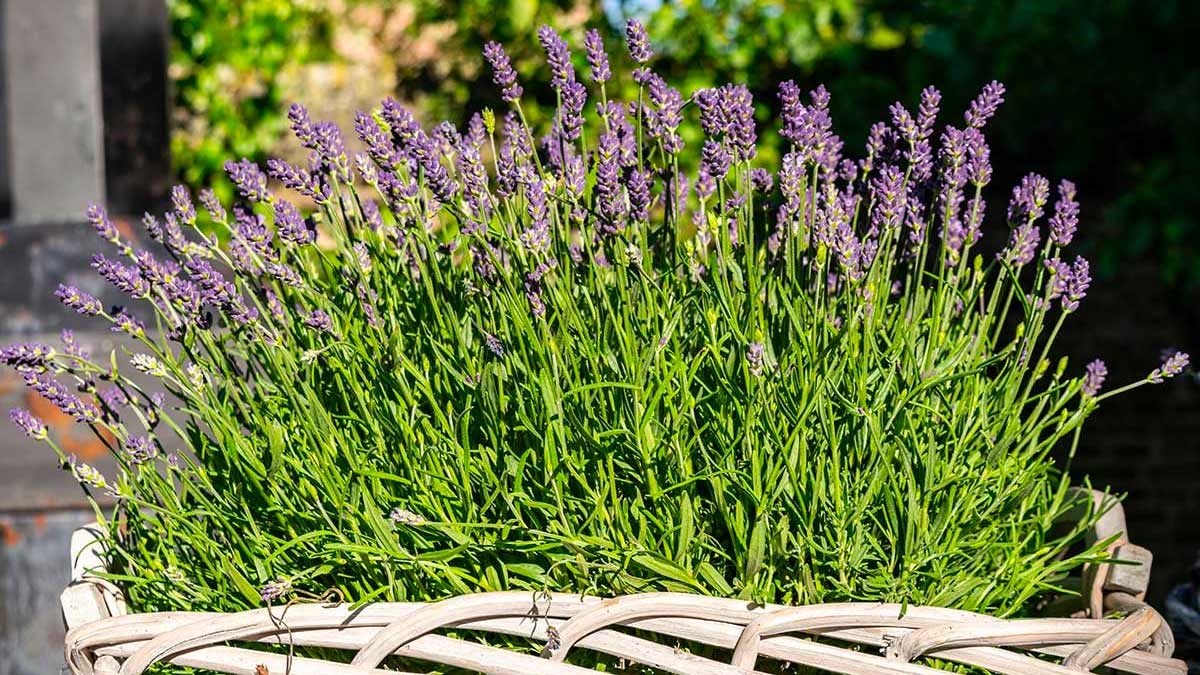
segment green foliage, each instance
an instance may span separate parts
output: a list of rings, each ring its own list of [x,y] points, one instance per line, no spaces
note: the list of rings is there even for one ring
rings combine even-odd
[[[224,161],[232,157],[262,159],[286,129],[278,113],[284,103],[278,77],[283,67],[329,56],[329,19],[320,2],[296,2],[289,0],[172,0],[168,1],[172,34],[170,73],[174,89],[176,120],[171,149],[174,166],[182,179],[195,183],[209,183],[220,178]]]
[[[1072,441],[1098,401],[1047,355],[1066,313],[1055,309],[1054,282],[1041,263],[1060,253],[1049,241],[1031,263],[952,250],[931,236],[912,247],[912,231],[932,232],[945,215],[930,207],[923,221],[881,223],[896,195],[872,186],[873,173],[847,181],[801,158],[799,202],[783,206],[751,189],[751,161],[737,161],[714,195],[631,219],[615,232],[602,229],[591,190],[577,194],[533,157],[522,158],[528,176],[515,193],[493,192],[486,210],[457,195],[434,201],[433,165],[415,158],[377,167],[418,190],[374,193],[385,204],[383,221],[374,220],[370,192],[343,182],[346,157],[326,155],[317,218],[331,245],[300,244],[278,195],[244,205],[281,229],[273,238],[259,235],[253,219],[211,210],[215,224],[229,229],[230,243],[167,244],[193,282],[215,294],[206,299],[222,327],[211,329],[177,285],[180,272],[158,274],[152,257],[122,249],[145,272],[160,334],[131,330],[146,352],[128,359],[179,401],[171,414],[160,413],[117,355],[102,365],[62,353],[49,356],[50,369],[80,381],[111,380],[136,404],[99,423],[121,446],[122,473],[110,484],[75,464],[76,476],[119,497],[112,543],[116,575],[137,610],[238,610],[259,605],[259,587],[278,579],[315,594],[335,587],[349,600],[414,600],[482,590],[531,589],[609,594],[665,589],[789,603],[876,600],[950,606],[1005,615],[1028,613],[1092,552],[1067,554],[1095,514],[1061,533],[1054,527],[1072,508],[1066,478],[1049,457],[1052,447]],[[817,232],[828,217],[878,227],[878,254],[860,262]],[[160,425],[184,439],[184,452],[153,461],[131,451],[144,433],[165,453]],[[648,134],[636,161],[661,176],[675,172],[672,157]],[[538,242],[537,197],[544,188],[551,224],[545,249]],[[764,241],[777,207],[786,236],[776,253]],[[203,271],[206,258],[235,273],[230,288]],[[177,222],[197,222],[185,193],[175,194]],[[861,191],[851,212],[838,212],[840,190]],[[403,146],[421,139],[407,131],[393,138]],[[683,222],[700,223],[696,236],[684,235]]]

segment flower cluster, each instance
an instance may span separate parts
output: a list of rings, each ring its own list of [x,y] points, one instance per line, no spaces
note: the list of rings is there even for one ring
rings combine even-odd
[[[110,442],[121,469],[114,482],[63,455],[79,482],[111,490],[123,502],[124,533],[113,534],[126,580],[159,579],[168,567],[189,579],[190,600],[224,611],[336,586],[359,598],[417,599],[473,588],[600,589],[685,589],[771,601],[882,599],[1017,613],[1034,601],[1028,588],[1051,588],[1083,559],[1049,526],[1067,511],[1051,451],[1110,395],[1181,374],[1189,358],[1178,352],[1138,383],[1102,392],[1109,369],[1097,359],[1081,373],[1050,367],[1050,350],[1064,320],[1083,306],[1092,280],[1088,261],[1070,251],[1081,213],[1075,184],[1028,173],[1012,190],[1006,208],[987,208],[993,174],[985,129],[1004,99],[1003,85],[989,83],[958,121],[940,122],[941,94],[930,86],[915,105],[892,104],[857,154],[834,132],[829,90],[781,83],[776,115],[737,82],[683,93],[657,72],[647,30],[630,20],[624,40],[638,96],[624,101],[609,92],[617,70],[597,30],[585,35],[586,73],[577,72],[569,43],[551,26],[539,29],[557,105],[543,130],[529,126],[516,70],[498,42],[483,48],[506,111],[478,110],[461,129],[447,122],[428,128],[393,98],[354,116],[361,152],[352,152],[340,128],[293,104],[286,118],[308,161],[227,162],[235,202],[176,186],[167,213],[143,217],[145,247],[95,206],[87,216],[106,248],[91,263],[101,280],[129,298],[112,309],[74,285],[55,292],[66,308],[108,325],[132,346],[93,362],[69,333],[60,348],[29,342],[0,350],[30,389]],[[159,608],[182,602],[155,583],[131,583],[131,601]],[[58,445],[45,424],[23,409],[9,417],[26,435]],[[757,151],[765,134],[779,134],[787,147],[774,165]],[[989,227],[1008,239],[1000,251],[983,251]]]

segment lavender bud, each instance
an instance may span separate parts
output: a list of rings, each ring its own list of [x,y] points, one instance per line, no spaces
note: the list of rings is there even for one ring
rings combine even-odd
[[[749,344],[746,354],[746,358],[750,374],[756,377],[760,377],[763,373],[764,357],[765,346],[760,342],[754,342]]]
[[[1177,351],[1167,358],[1160,367],[1155,369],[1148,377],[1148,380],[1153,383],[1162,383],[1165,379],[1173,377],[1181,373],[1185,369],[1189,363],[1189,355],[1181,351]]]
[[[260,596],[263,603],[268,605],[284,597],[290,593],[292,589],[291,581],[280,577],[277,580],[269,582],[260,589]]]
[[[181,185],[177,185],[172,188],[171,195],[172,204],[179,221],[189,225],[194,225],[196,220],[196,212],[189,192],[185,186]]]
[[[766,169],[762,168],[756,168],[752,170],[750,175],[753,188],[761,194],[766,195],[771,192],[774,184],[774,179],[772,173]]]
[[[114,317],[114,325],[112,328],[113,332],[122,332],[134,337],[141,337],[145,335],[144,325],[126,311],[123,310]]]
[[[701,171],[719,182],[728,174],[730,160],[729,154],[721,143],[713,140],[706,140],[703,146],[701,157]]]
[[[10,409],[10,420],[29,437],[35,440],[45,440],[48,436],[47,428],[42,421],[25,409],[17,408]]]
[[[101,238],[112,243],[117,243],[119,240],[119,234],[116,227],[109,218],[104,208],[96,204],[90,204],[87,211],[87,217],[89,222]]]
[[[646,28],[640,21],[631,18],[627,20],[625,31],[628,50],[635,63],[646,64],[653,56]]]
[[[600,33],[594,29],[587,32],[585,38],[585,47],[593,81],[600,83],[606,82],[612,77],[608,59]]]
[[[255,163],[243,158],[240,162],[226,161],[224,167],[227,174],[241,195],[246,199],[252,202],[260,202],[269,203],[272,197],[267,189],[267,178]]]
[[[148,437],[140,436],[135,436],[129,438],[124,444],[124,449],[130,460],[135,465],[139,465],[154,459],[158,453],[157,445]]]
[[[546,53],[552,76],[551,85],[556,91],[562,91],[566,84],[575,80],[574,68],[571,62],[568,44],[550,25],[543,25],[536,31],[539,42]]]
[[[512,103],[516,102],[524,91],[517,81],[517,74],[511,65],[510,60],[500,43],[491,41],[484,46],[484,55],[493,69],[495,84],[502,88],[502,98],[505,102]]]
[[[1072,266],[1070,276],[1062,303],[1065,312],[1074,312],[1078,307],[1080,302],[1085,296],[1091,281],[1089,265],[1086,259],[1077,256]]]
[[[978,129],[983,127],[989,118],[993,116],[999,106],[1004,100],[1005,87],[997,81],[993,81],[984,87],[981,93],[971,104],[965,115],[965,120],[969,126]]]
[[[331,333],[333,330],[332,320],[327,313],[320,309],[316,309],[303,317],[302,322],[309,327],[320,332]]]
[[[60,284],[55,294],[65,306],[82,315],[93,316],[100,314],[104,308],[97,298],[81,291],[77,287]]]
[[[313,243],[316,239],[316,232],[309,225],[296,207],[288,201],[280,199],[274,202],[274,211],[275,225],[281,239],[295,244],[302,245]]]
[[[317,149],[317,144],[309,112],[304,106],[298,103],[292,103],[289,107],[287,115],[291,129],[303,147],[313,150]]]
[[[1108,372],[1105,362],[1099,359],[1096,359],[1088,364],[1081,388],[1082,393],[1088,397],[1095,397],[1100,390],[1107,376]]]
[[[489,351],[491,351],[494,356],[499,357],[503,356],[504,352],[503,346],[496,336],[489,334],[485,334],[485,344]]]
[[[206,188],[199,193],[199,200],[206,210],[213,222],[220,223],[225,223],[227,219],[227,213],[213,190]]]
[[[1058,187],[1059,198],[1055,205],[1055,212],[1049,221],[1050,239],[1059,246],[1067,246],[1072,240],[1078,223],[1079,203],[1075,201],[1076,191],[1075,184],[1068,180],[1062,180]]]

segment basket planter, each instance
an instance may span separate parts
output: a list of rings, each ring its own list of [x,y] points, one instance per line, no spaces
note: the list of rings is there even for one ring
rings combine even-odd
[[[95,526],[78,530],[72,540],[73,582],[62,595],[68,665],[74,675],[137,675],[157,661],[235,674],[342,675],[394,672],[380,667],[390,654],[493,675],[580,675],[597,671],[563,662],[573,650],[590,650],[680,675],[728,675],[754,673],[758,663],[771,659],[833,672],[860,675],[933,675],[940,672],[920,662],[926,656],[1008,675],[1065,675],[1102,668],[1141,675],[1184,675],[1186,664],[1171,657],[1174,639],[1161,615],[1142,601],[1148,574],[1149,554],[1120,535],[1112,548],[1119,558],[1141,560],[1140,573],[1128,573],[1137,566],[1099,566],[1084,572],[1084,605],[1068,618],[1006,620],[958,610],[879,603],[841,603],[792,607],[751,605],[743,601],[676,593],[650,593],[605,599],[574,595],[541,596],[525,592],[485,593],[461,596],[434,603],[376,603],[353,611],[349,605],[295,604],[228,614],[189,612],[128,614],[119,589],[92,574],[103,565]],[[240,641],[346,650],[354,655],[349,665],[229,646]],[[446,627],[528,639],[542,656],[517,652],[439,634]],[[1116,504],[1098,524],[1096,537],[1124,532],[1124,514]],[[680,650],[681,642],[699,643],[730,651],[724,663]],[[1096,618],[1107,611],[1122,618]]]

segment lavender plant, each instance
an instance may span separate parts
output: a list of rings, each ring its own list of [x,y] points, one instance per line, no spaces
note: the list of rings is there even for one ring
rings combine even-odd
[[[996,253],[980,250],[992,170],[984,128],[1003,100],[1003,86],[989,83],[960,120],[939,124],[940,94],[929,87],[913,112],[898,102],[872,130],[862,158],[850,159],[832,128],[827,90],[780,84],[777,122],[760,123],[763,105],[737,84],[683,94],[656,75],[645,30],[632,20],[626,32],[638,97],[630,102],[608,98],[613,69],[597,32],[586,36],[586,69],[552,27],[539,30],[559,105],[545,129],[530,127],[521,105],[522,85],[499,44],[484,49],[508,110],[480,112],[462,131],[444,123],[429,131],[394,99],[357,116],[354,129],[364,151],[351,153],[340,129],[293,105],[287,117],[309,164],[230,162],[225,167],[240,196],[232,206],[177,186],[170,213],[143,219],[155,249],[135,249],[97,206],[88,218],[115,252],[97,253],[92,266],[132,301],[112,310],[73,286],[58,289],[63,304],[123,332],[134,347],[93,361],[69,335],[61,347],[20,343],[0,352],[33,389],[109,441],[121,468],[112,478],[66,456],[62,461],[90,494],[107,493],[118,505],[109,519],[113,573],[135,609],[237,610],[332,588],[355,602],[438,598],[477,590],[528,589],[608,594],[667,589],[788,603],[875,599],[956,607],[1007,615],[1028,613],[1095,549],[1068,554],[1096,513],[1063,532],[1053,527],[1074,507],[1066,474],[1049,456],[1057,446],[1075,450],[1081,425],[1110,395],[1181,373],[1188,357],[1178,353],[1142,380],[1105,393],[1103,361],[1078,369],[1050,358],[1058,329],[1085,298],[1090,281],[1088,261],[1068,253],[1080,213],[1074,185],[1030,174],[1013,189],[1007,210],[1008,244]],[[774,168],[755,161],[759,133],[779,133],[789,149]],[[19,409],[12,422],[64,454],[42,422]],[[683,124],[700,124],[703,143],[684,145]],[[203,219],[223,231],[220,243],[195,225]]]

